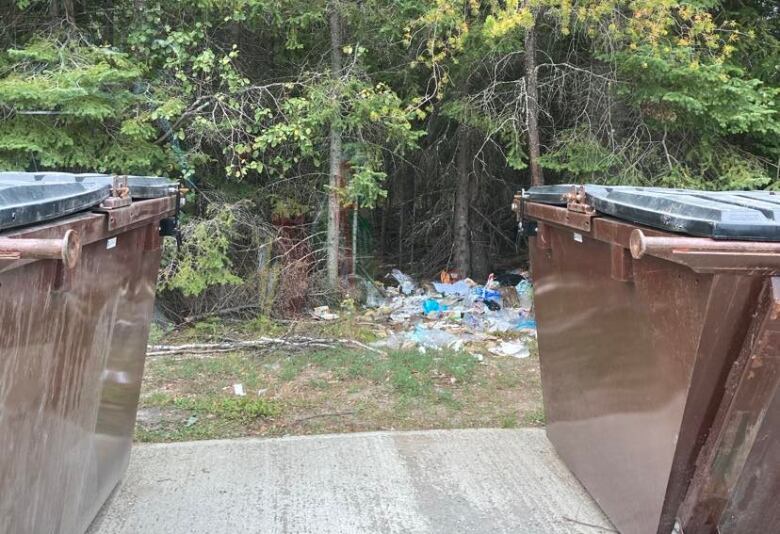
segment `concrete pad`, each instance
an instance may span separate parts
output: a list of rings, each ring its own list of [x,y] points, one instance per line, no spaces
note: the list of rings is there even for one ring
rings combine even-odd
[[[90,534],[258,533],[366,534],[371,533],[584,533],[614,532],[608,520],[558,458],[542,429],[481,429],[349,434],[261,439],[226,440],[135,446],[126,477],[89,530]]]

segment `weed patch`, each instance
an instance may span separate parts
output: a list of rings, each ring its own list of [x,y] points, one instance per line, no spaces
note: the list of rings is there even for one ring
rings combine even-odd
[[[173,404],[176,408],[191,411],[198,414],[206,414],[236,421],[248,422],[261,417],[270,417],[279,414],[279,408],[275,403],[261,398],[252,398],[247,396],[237,397],[179,397],[174,399]]]

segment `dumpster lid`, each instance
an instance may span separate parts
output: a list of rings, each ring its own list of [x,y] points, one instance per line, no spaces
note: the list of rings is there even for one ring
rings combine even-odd
[[[80,174],[53,172],[0,172],[0,230],[32,224],[54,219],[91,208],[106,200],[111,194],[113,179],[111,175],[103,174]],[[169,195],[177,183],[161,177],[128,176],[128,185],[131,197],[135,199],[157,198]]]
[[[146,176],[126,175],[131,198],[136,199],[145,199],[160,198],[175,193],[178,188],[178,183],[167,178],[155,176]],[[77,179],[82,179],[107,180],[110,184],[113,176],[102,174],[78,174],[73,176]]]
[[[78,174],[61,172],[0,172],[0,183],[7,177],[12,180],[16,180],[39,185],[68,184],[74,183],[87,184],[94,183],[112,185],[113,181],[113,175],[100,173],[82,173]],[[135,199],[142,199],[159,198],[172,194],[177,187],[177,182],[164,177],[148,176],[122,175],[126,176],[131,197]]]
[[[648,187],[584,185],[587,201],[596,211],[630,222],[673,232],[717,239],[768,241],[780,241],[780,192],[766,191],[722,191],[718,192]],[[566,205],[564,195],[571,192],[575,186],[571,185],[536,186],[529,190],[527,198],[531,201],[549,204]]]

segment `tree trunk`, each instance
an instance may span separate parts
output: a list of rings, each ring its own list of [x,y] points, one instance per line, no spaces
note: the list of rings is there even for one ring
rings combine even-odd
[[[398,248],[397,262],[399,266],[404,266],[404,234],[406,226],[407,184],[407,179],[409,166],[403,165],[400,173],[398,173],[395,183],[395,189],[397,193],[397,202],[399,207],[398,224],[398,240],[397,244]]]
[[[474,210],[479,210],[483,213],[485,213],[484,207],[483,190],[485,183],[487,182],[485,173],[480,170],[474,172],[473,177],[470,181],[471,190],[470,195],[470,223],[471,263],[471,277],[477,280],[482,280],[486,279],[489,273],[490,248],[489,243],[490,234],[482,217],[477,214]]]
[[[63,0],[63,5],[65,13],[65,18],[68,24],[75,27],[75,5],[73,0]]]
[[[330,126],[330,167],[328,197],[327,257],[327,274],[329,284],[334,288],[338,287],[339,275],[339,217],[340,205],[338,191],[340,184],[342,153],[342,142],[341,133],[335,121]],[[331,73],[334,85],[334,105],[339,106],[340,99],[337,88],[342,68],[342,59],[341,50],[342,44],[340,7],[339,0],[331,0],[329,7],[330,11],[329,15],[331,43]]]
[[[454,248],[454,266],[461,276],[466,277],[470,275],[471,267],[471,249],[469,219],[469,207],[471,198],[470,189],[470,170],[471,160],[470,153],[469,132],[467,127],[462,125],[457,129],[458,143],[456,158],[456,185],[453,220]]]
[[[357,202],[353,205],[352,236],[352,263],[351,267],[352,275],[355,276],[357,275],[358,256],[358,230],[359,214],[359,210]]]
[[[388,221],[391,209],[391,196],[393,193],[391,184],[388,188],[388,193],[383,202],[383,206],[381,210],[379,254],[380,258],[384,259],[387,252],[387,231]]]
[[[525,51],[524,55],[526,75],[526,103],[529,157],[529,166],[531,177],[531,185],[542,185],[544,180],[539,161],[540,155],[540,145],[538,123],[539,110],[538,89],[536,66],[536,21],[539,15],[534,13],[534,25],[526,31],[524,42]]]

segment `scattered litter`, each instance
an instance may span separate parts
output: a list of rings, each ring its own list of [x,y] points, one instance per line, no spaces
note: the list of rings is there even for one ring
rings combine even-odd
[[[515,286],[517,296],[518,294],[519,304],[521,308],[531,309],[533,305],[533,288],[531,284],[528,280],[524,279]]]
[[[536,324],[533,315],[533,285],[527,273],[513,272],[490,276],[482,286],[469,278],[461,279],[456,272],[444,271],[438,276],[442,281],[419,283],[398,269],[393,269],[388,277],[398,281],[398,286],[387,286],[367,279],[363,280],[366,298],[361,320],[376,326],[380,339],[370,344],[374,348],[394,350],[417,350],[421,352],[449,348],[457,350],[466,349],[480,361],[487,352],[521,358],[528,357],[528,350],[523,342],[506,338],[535,335]],[[322,320],[334,320],[339,316],[324,306],[313,310],[312,315]]]
[[[363,279],[364,286],[365,290],[365,306],[369,308],[376,308],[380,307],[384,304],[385,300],[383,296],[376,286],[371,280]]]
[[[521,282],[526,280],[526,277],[521,274],[510,272],[502,273],[494,276],[494,280],[502,286],[516,286]]]
[[[374,343],[373,346],[380,347],[385,347],[391,350],[407,350],[415,347],[416,343],[411,338],[410,333],[400,332],[396,332],[384,339]]]
[[[459,273],[456,271],[452,271],[442,270],[440,274],[440,281],[444,284],[451,284],[455,282],[461,278]]]
[[[531,318],[521,320],[516,327],[521,330],[536,330],[537,327],[535,319]]]
[[[444,283],[434,282],[433,285],[436,291],[444,295],[455,295],[465,297],[469,295],[472,285],[476,285],[469,279],[463,280],[453,283]]]
[[[411,336],[412,340],[422,347],[435,349],[450,348],[458,350],[462,347],[463,343],[457,336],[449,332],[435,328],[427,328],[421,325],[417,325]]]
[[[402,293],[406,295],[410,295],[414,292],[417,287],[417,285],[412,278],[397,269],[393,269],[390,274],[399,284]]]
[[[403,323],[407,322],[410,318],[411,314],[403,310],[392,312],[389,316],[392,322],[399,323]]]
[[[258,390],[257,393],[258,396],[262,396],[266,393],[268,392],[268,388],[265,388]]]
[[[235,384],[233,384],[233,391],[235,395],[240,396],[244,396],[246,395],[243,384],[239,383]]]
[[[428,298],[422,302],[422,307],[424,315],[428,315],[432,313],[439,313],[447,310],[449,308],[447,306],[442,304],[437,300],[433,298]]]
[[[187,420],[185,424],[186,427],[190,427],[197,423],[199,417],[195,415],[191,415]]]
[[[488,349],[491,353],[502,356],[510,356],[521,359],[526,358],[530,355],[530,351],[525,343],[521,341],[503,341],[498,346]]]
[[[485,323],[484,328],[491,333],[503,333],[521,329],[520,324],[525,318],[522,310],[505,308],[504,309],[485,315]]]
[[[472,292],[474,297],[476,297],[484,302],[493,302],[500,307],[501,301],[501,295],[500,291],[488,289],[484,286],[476,286]]]
[[[314,318],[322,320],[335,320],[339,318],[339,315],[330,311],[329,306],[326,305],[315,308],[311,311],[311,314]]]
[[[499,311],[501,308],[501,306],[497,301],[493,300],[487,300],[487,299],[483,301],[490,311]]]

